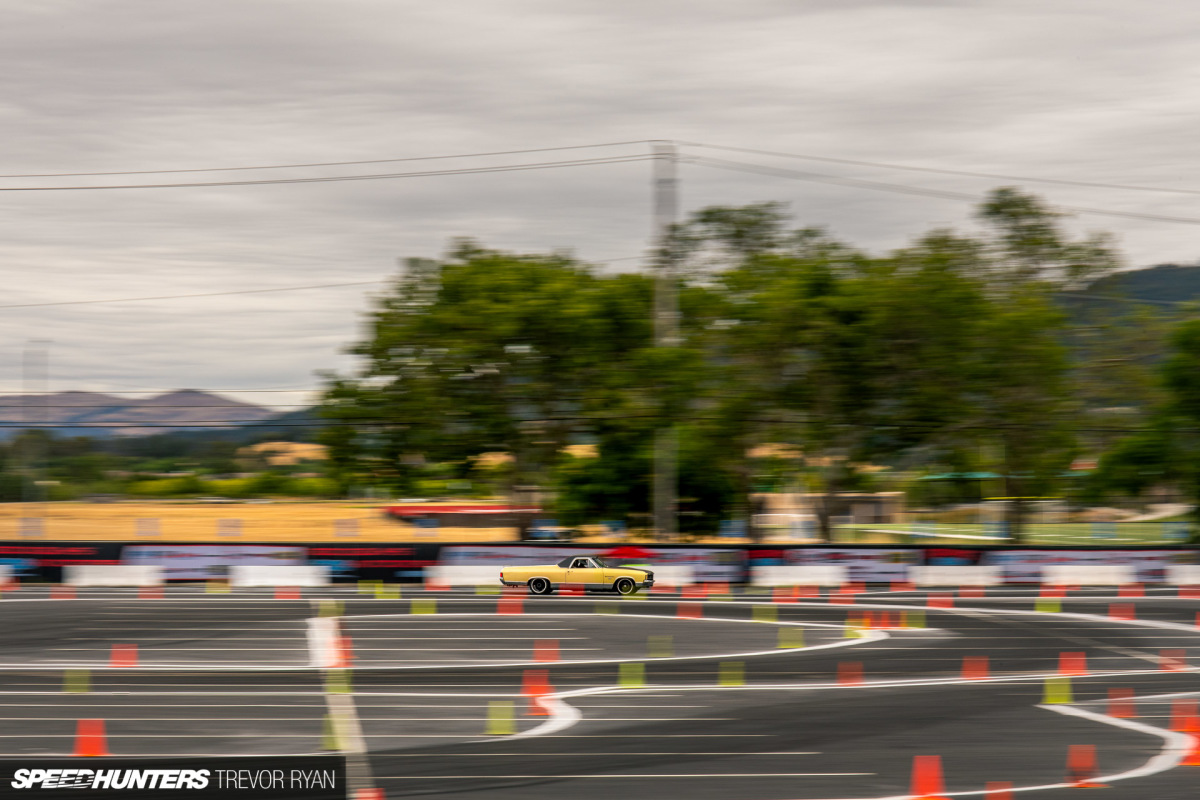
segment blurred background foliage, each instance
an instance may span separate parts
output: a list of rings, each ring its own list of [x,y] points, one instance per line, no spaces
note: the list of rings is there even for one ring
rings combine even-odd
[[[874,257],[818,229],[795,226],[780,203],[701,209],[676,226],[656,257],[679,276],[679,339],[669,347],[653,343],[653,275],[602,272],[565,254],[516,254],[490,250],[470,240],[456,241],[441,260],[411,259],[389,290],[377,299],[364,338],[353,349],[364,365],[356,375],[329,375],[322,409],[334,480],[382,485],[400,495],[413,494],[428,463],[458,463],[464,478],[477,472],[480,454],[504,453],[511,457],[500,484],[514,496],[533,487],[553,490],[554,510],[565,524],[624,519],[632,528],[648,524],[654,432],[669,425],[679,434],[680,528],[687,533],[712,532],[722,519],[750,517],[756,489],[789,485],[824,496],[881,484],[864,466],[921,472],[988,470],[1002,477],[1002,497],[1023,498],[1070,494],[1096,503],[1113,494],[1135,496],[1168,479],[1200,492],[1200,466],[1191,440],[1200,418],[1200,322],[1182,322],[1188,312],[1068,305],[1063,299],[1119,270],[1119,257],[1107,236],[1071,237],[1057,214],[1033,195],[1001,187],[979,207],[974,231],[934,230],[894,252]],[[1065,480],[1074,458],[1101,455],[1099,468],[1084,482]],[[781,442],[795,447],[797,458],[756,459],[756,448]],[[821,529],[828,532],[831,503],[816,503]],[[1019,531],[1025,509],[1010,503],[1010,524]]]
[[[564,526],[616,521],[634,529],[649,527],[654,437],[670,427],[678,443],[679,526],[686,535],[711,534],[726,520],[753,520],[763,492],[808,493],[822,533],[828,536],[838,495],[850,492],[902,491],[909,507],[939,510],[944,520],[987,497],[1063,498],[1069,506],[1140,506],[1166,495],[1194,504],[1200,496],[1200,320],[1193,305],[1161,299],[1200,270],[1174,267],[1126,272],[1106,235],[1075,236],[1039,197],[1002,187],[980,204],[971,230],[934,229],[890,253],[870,254],[822,230],[797,224],[779,202],[699,209],[674,227],[648,261],[669,267],[678,282],[678,338],[666,347],[654,339],[655,274],[598,268],[565,253],[523,254],[495,251],[468,239],[454,241],[441,259],[408,259],[390,287],[375,297],[361,340],[351,346],[361,365],[348,374],[325,373],[319,407],[282,415],[291,425],[97,439],[26,430],[0,443],[0,501],[91,497],[502,497],[539,503]],[[325,445],[325,460],[288,466],[248,453],[246,445],[276,439]],[[1128,302],[1122,295],[1144,271],[1155,299]],[[1019,500],[1007,504],[1009,530],[1018,536],[1030,508]]]

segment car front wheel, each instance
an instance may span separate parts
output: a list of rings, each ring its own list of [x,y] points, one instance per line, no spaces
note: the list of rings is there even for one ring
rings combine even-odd
[[[535,578],[529,581],[528,586],[531,593],[537,595],[546,595],[551,593],[551,585],[549,581],[543,578]]]
[[[637,589],[636,585],[633,580],[626,578],[619,578],[614,585],[614,590],[621,595],[631,595],[635,593]]]

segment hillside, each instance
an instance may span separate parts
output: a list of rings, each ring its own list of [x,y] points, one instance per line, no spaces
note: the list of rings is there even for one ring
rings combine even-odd
[[[41,396],[21,395],[6,397],[0,405],[0,430],[6,432],[27,427],[48,427],[61,436],[79,435],[99,436],[116,435],[143,435],[213,426],[231,428],[262,421],[278,416],[274,410],[207,392],[192,390],[179,390],[147,398],[132,399],[91,392],[68,391]]]
[[[1139,301],[1148,306],[1163,310],[1171,309],[1177,302],[1200,301],[1200,265],[1163,264],[1143,269],[1120,272],[1100,279],[1079,292],[1064,294],[1061,298],[1062,305],[1078,321],[1095,319],[1099,316],[1122,316],[1137,308]]]
[[[1106,296],[1123,297],[1157,303],[1187,301],[1200,298],[1200,265],[1185,265],[1165,264],[1144,269],[1122,272],[1098,280],[1088,288],[1087,293]]]

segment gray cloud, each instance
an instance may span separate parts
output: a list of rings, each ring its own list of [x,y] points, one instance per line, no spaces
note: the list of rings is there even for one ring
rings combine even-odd
[[[674,138],[862,159],[1082,180],[1187,187],[1195,160],[1198,6],[1176,0],[1145,9],[1117,0],[934,2],[774,2],[475,0],[445,3],[273,0],[159,3],[148,0],[0,2],[0,173],[158,169],[383,158],[650,138]],[[492,246],[530,251],[570,248],[589,260],[622,259],[645,252],[649,228],[649,166],[628,164],[538,172],[305,185],[0,194],[0,254],[5,290],[1,304],[204,292],[386,278],[398,257],[439,254],[451,236],[471,235]],[[90,306],[0,310],[0,390],[19,390],[21,344],[29,337],[52,338],[52,389],[236,388],[312,386],[314,370],[349,366],[341,349],[357,335],[368,294],[352,288],[320,291]],[[683,167],[684,208],[775,199],[788,201],[802,224],[820,224],[874,251],[900,246],[933,225],[969,225],[969,204]],[[1192,226],[1081,216],[1077,228],[1114,230],[1135,265],[1200,257]],[[1198,203],[1183,196],[1031,185],[1055,202],[1200,218]],[[994,181],[777,160],[785,167],[982,194]],[[569,153],[466,161],[179,176],[206,179],[393,171],[572,157]],[[172,176],[0,179],[0,186],[170,181]],[[639,152],[628,146],[594,154]]]

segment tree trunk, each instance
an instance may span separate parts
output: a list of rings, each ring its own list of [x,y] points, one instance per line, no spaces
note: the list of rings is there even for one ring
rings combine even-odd
[[[1013,479],[1011,468],[1006,464],[1004,481],[1006,498],[1005,515],[1007,537],[1014,543],[1020,543],[1022,538],[1025,514],[1025,501],[1022,495],[1022,487],[1019,481]]]

